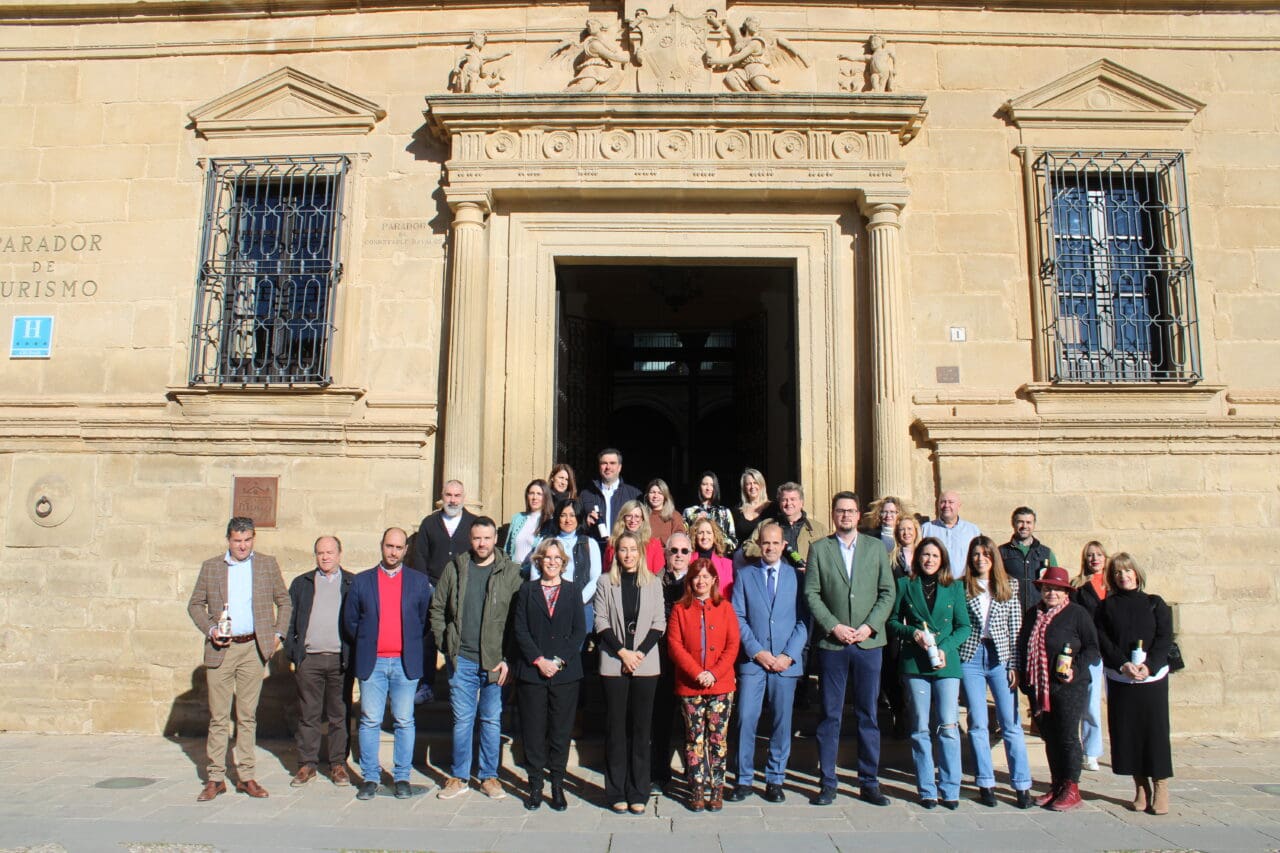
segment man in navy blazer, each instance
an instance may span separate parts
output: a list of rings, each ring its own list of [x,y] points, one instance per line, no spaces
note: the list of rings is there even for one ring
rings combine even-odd
[[[580,496],[587,516],[585,524],[588,533],[603,545],[608,540],[622,505],[631,500],[638,500],[641,495],[639,489],[621,480],[622,453],[615,448],[607,448],[600,451],[597,457],[600,478],[584,487]]]
[[[361,783],[356,798],[366,800],[375,797],[381,776],[379,757],[380,729],[389,696],[394,720],[393,775],[395,797],[405,799],[411,796],[409,778],[415,737],[414,696],[418,681],[423,675],[423,638],[429,630],[430,583],[424,574],[403,569],[407,538],[405,530],[390,527],[382,536],[380,565],[358,574],[351,585],[343,611],[343,626],[353,641],[353,671],[360,681],[361,713],[359,732]]]
[[[738,770],[737,783],[726,799],[736,803],[750,795],[754,778],[755,735],[764,703],[768,703],[772,720],[768,760],[765,770],[765,800],[776,803],[784,802],[783,784],[791,746],[791,716],[796,685],[803,674],[804,647],[806,643],[808,613],[802,580],[789,562],[782,559],[785,542],[781,525],[770,519],[757,528],[757,540],[762,554],[759,563],[744,566],[737,575],[732,594],[732,602],[738,618],[744,659],[738,665],[739,717]]]

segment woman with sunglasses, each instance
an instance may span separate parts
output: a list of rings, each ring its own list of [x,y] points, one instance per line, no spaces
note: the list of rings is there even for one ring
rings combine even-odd
[[[651,790],[661,793],[672,781],[672,754],[679,755],[683,762],[683,751],[672,746],[678,704],[676,700],[674,673],[669,656],[668,639],[665,633],[658,645],[661,668],[655,695],[652,731]],[[669,623],[672,610],[683,594],[685,581],[693,551],[692,542],[686,532],[672,533],[666,544],[666,563],[659,576],[664,602],[664,615]]]

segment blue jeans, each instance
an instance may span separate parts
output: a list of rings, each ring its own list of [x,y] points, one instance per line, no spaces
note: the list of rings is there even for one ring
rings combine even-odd
[[[968,710],[968,733],[976,764],[975,782],[979,788],[995,788],[995,782],[988,726],[989,713],[986,699],[988,687],[994,700],[997,719],[1000,725],[1012,786],[1017,791],[1030,789],[1032,782],[1024,736],[1019,719],[1017,697],[1009,686],[1006,666],[999,659],[990,640],[981,643],[971,660],[962,664],[962,682]]]
[[[460,656],[452,662],[449,680],[451,705],[454,719],[452,741],[452,776],[468,782],[471,775],[473,737],[477,715],[480,721],[479,776],[481,780],[497,778],[500,749],[502,698],[500,685],[489,681],[489,673],[481,669],[478,663]]]
[[[1081,721],[1081,739],[1085,756],[1097,758],[1101,756],[1103,751],[1101,706],[1104,678],[1102,661],[1097,662],[1089,666],[1090,687],[1088,704]]]
[[[382,723],[389,694],[394,722],[393,781],[408,781],[415,741],[414,700],[417,680],[407,678],[400,657],[379,657],[369,679],[360,681],[361,713],[359,728],[360,762],[361,775],[365,781],[381,782],[379,751]]]
[[[939,799],[939,786],[935,779],[932,736],[936,721],[941,760],[938,767],[942,800],[958,800],[962,773],[961,750],[958,727],[958,702],[961,683],[960,678],[929,678],[917,676],[904,676],[910,702],[910,710],[913,729],[911,736],[913,758],[916,770],[918,792],[921,799]]]

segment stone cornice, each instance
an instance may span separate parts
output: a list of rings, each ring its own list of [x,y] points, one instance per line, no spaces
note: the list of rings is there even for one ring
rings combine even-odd
[[[1082,454],[1091,455],[1193,454],[1218,453],[1272,455],[1280,438],[1280,419],[1237,417],[1187,417],[1171,415],[1120,416],[1017,418],[977,417],[919,417],[914,426],[920,441],[946,456],[1012,456]]]
[[[547,193],[607,192],[616,196],[674,188],[700,192],[786,192],[879,193],[898,205],[906,200],[901,148],[917,133],[927,114],[924,95],[820,93],[647,95],[643,94],[592,95],[538,93],[518,95],[428,95],[425,116],[432,132],[449,144],[447,196],[452,200],[474,190],[524,196]]]
[[[436,426],[417,423],[349,423],[298,419],[288,420],[259,418],[251,421],[226,420],[193,422],[175,421],[140,421],[122,418],[100,419],[0,418],[0,442],[11,451],[129,453],[169,453],[183,455],[220,456],[294,455],[307,456],[359,456],[420,458]]]
[[[0,399],[0,444],[14,451],[131,453],[148,452],[222,456],[226,455],[383,456],[419,458],[437,429],[434,401],[402,397],[367,397],[364,388],[172,388],[164,397],[110,400],[93,397],[41,398],[17,397]]]
[[[379,28],[371,22],[366,32],[296,35],[270,32],[271,22],[287,16],[280,13],[252,22],[252,16],[219,14],[173,19],[181,22],[230,18],[255,24],[244,36],[198,40],[177,37],[156,39],[153,29],[135,40],[131,28],[110,26],[78,30],[75,43],[51,39],[47,44],[35,44],[26,36],[30,23],[71,26],[126,23],[115,15],[96,20],[50,20],[5,16],[0,6],[0,61],[146,58],[258,54],[283,56],[299,53],[351,52],[413,49],[431,47],[455,50],[467,44],[469,31],[405,31],[400,28]],[[1150,33],[1076,32],[1028,32],[1021,28],[989,29],[990,18],[983,18],[984,27],[905,28],[880,32],[895,44],[1020,47],[1043,46],[1064,48],[1081,47],[1108,51],[1137,49],[1192,50],[1275,51],[1280,43],[1280,36],[1257,32],[1234,36],[1209,32],[1170,35],[1153,26]],[[494,28],[487,31],[490,45],[555,45],[569,34],[564,28],[529,26],[517,28]],[[779,30],[790,38],[824,44],[834,49],[860,49],[870,34],[866,30],[804,27]],[[303,10],[294,14],[317,15],[317,10]],[[2,41],[6,33],[14,36],[12,44]],[[147,17],[130,18],[130,22],[147,21]],[[443,90],[444,76],[437,83]]]
[[[229,0],[213,3],[203,0],[0,0],[0,22],[49,21],[88,22],[167,18],[198,19],[270,18],[309,14],[346,14],[377,11],[422,11],[424,4],[415,0]],[[927,3],[916,0],[880,0],[862,6],[892,9],[905,7],[929,10],[1002,10],[1060,12],[1067,11],[1176,13],[1254,11],[1274,10],[1278,7],[1274,0],[933,0]],[[532,4],[515,0],[434,0],[430,7],[462,10],[501,7],[526,7]],[[808,0],[811,6],[847,5],[846,0]],[[790,0],[764,0],[751,6],[790,6]]]

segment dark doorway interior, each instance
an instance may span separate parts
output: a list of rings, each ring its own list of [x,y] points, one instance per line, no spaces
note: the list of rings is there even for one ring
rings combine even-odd
[[[693,503],[699,472],[712,469],[720,477],[726,505],[738,505],[738,477],[745,466],[759,468],[772,486],[797,476],[795,297],[794,270],[788,266],[615,266],[562,264],[557,269],[559,315],[557,370],[556,458],[573,464],[581,485],[596,474],[595,454],[601,447],[616,446],[624,453],[624,480],[640,487],[656,476],[668,481],[681,508]]]

